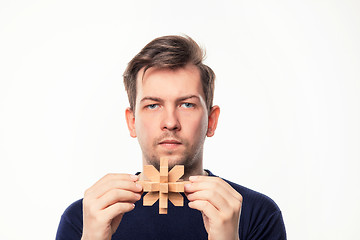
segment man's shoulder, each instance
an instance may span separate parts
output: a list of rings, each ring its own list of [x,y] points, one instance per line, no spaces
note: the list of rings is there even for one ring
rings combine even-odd
[[[58,227],[56,239],[80,239],[81,237],[83,224],[82,219],[82,199],[81,199],[74,202],[68,206],[61,217],[61,219]]]
[[[64,214],[62,215],[73,216],[80,215],[81,217],[82,213],[82,203],[83,199],[80,199],[76,201],[69,205],[64,212]]]
[[[242,195],[243,199],[240,222],[240,227],[241,239],[286,239],[286,233],[284,224],[281,212],[279,208],[275,202],[269,197],[261,193],[222,178],[225,181],[234,189]],[[216,176],[209,171],[209,176]]]
[[[277,205],[271,198],[264,194],[251,189],[230,181],[226,179],[222,178],[225,181],[233,188],[242,195],[243,199],[243,207],[245,207],[252,210],[253,211],[260,210],[260,208],[262,212],[266,211],[270,214],[281,210],[279,208]],[[216,176],[211,171],[207,171],[209,172],[209,176]]]

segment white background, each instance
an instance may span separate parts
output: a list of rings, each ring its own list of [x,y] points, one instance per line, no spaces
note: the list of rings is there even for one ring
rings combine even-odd
[[[215,101],[221,108],[220,122],[215,136],[206,141],[204,165],[216,174],[265,194],[274,199],[282,210],[289,239],[360,239],[358,231],[360,214],[360,153],[360,2],[355,0],[248,1],[54,1],[0,0],[0,239],[54,239],[61,214],[69,204],[83,196],[83,191],[108,172],[132,173],[141,170],[141,154],[136,139],[130,138],[125,124],[124,111],[128,104],[122,81],[122,74],[128,61],[147,43],[156,37],[171,34],[188,34],[207,50],[207,64],[212,67],[217,75]]]

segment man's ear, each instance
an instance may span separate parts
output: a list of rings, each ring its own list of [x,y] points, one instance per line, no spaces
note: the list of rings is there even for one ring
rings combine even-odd
[[[208,119],[208,126],[207,135],[208,137],[212,137],[215,133],[215,131],[217,127],[218,120],[220,113],[220,107],[216,105],[211,108]]]
[[[136,138],[137,134],[136,136],[135,124],[135,120],[134,111],[129,108],[127,108],[125,112],[126,120],[129,131],[131,137]]]

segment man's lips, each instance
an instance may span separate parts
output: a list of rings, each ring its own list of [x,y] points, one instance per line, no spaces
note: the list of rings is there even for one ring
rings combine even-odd
[[[177,145],[181,144],[181,142],[173,139],[169,139],[167,140],[163,140],[158,143],[161,144],[179,144]]]
[[[162,147],[166,149],[173,149],[173,150],[179,147],[182,143],[180,141],[173,139],[166,139],[161,141],[160,140],[159,145]]]

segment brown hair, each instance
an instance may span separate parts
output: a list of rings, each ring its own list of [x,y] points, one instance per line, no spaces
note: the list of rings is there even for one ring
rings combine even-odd
[[[214,88],[215,74],[211,68],[203,64],[202,62],[205,56],[204,52],[194,40],[187,36],[186,37],[178,36],[164,36],[155,39],[146,45],[129,63],[123,75],[125,88],[127,92],[131,109],[135,111],[136,95],[136,81],[138,72],[144,67],[143,75],[150,67],[176,69],[181,68],[188,64],[193,64],[199,69],[202,83],[203,90],[208,111],[211,109],[213,102]]]

